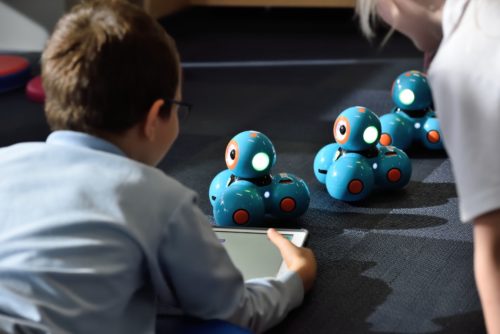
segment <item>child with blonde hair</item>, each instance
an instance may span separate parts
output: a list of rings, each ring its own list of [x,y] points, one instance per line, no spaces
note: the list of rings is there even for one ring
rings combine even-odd
[[[409,37],[419,49],[434,56],[428,71],[428,79],[433,92],[436,113],[441,123],[445,146],[451,161],[459,199],[460,216],[463,221],[474,223],[474,270],[487,328],[489,333],[500,333],[500,156],[497,151],[500,140],[500,33],[500,2],[496,0],[429,0],[357,0],[357,9],[362,29],[366,36],[373,37],[373,23],[378,16],[391,27]]]

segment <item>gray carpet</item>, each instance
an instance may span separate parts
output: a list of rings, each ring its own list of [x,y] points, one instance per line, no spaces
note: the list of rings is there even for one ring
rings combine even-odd
[[[449,160],[444,152],[429,152],[418,146],[409,151],[413,166],[411,182],[404,190],[392,192],[378,191],[362,202],[350,204],[332,199],[321,184],[315,180],[312,168],[314,156],[322,146],[331,141],[331,127],[337,114],[351,105],[365,105],[381,115],[391,109],[389,90],[393,79],[404,70],[418,68],[420,58],[398,60],[382,65],[270,68],[186,70],[186,99],[196,102],[196,107],[178,142],[161,167],[200,193],[200,206],[210,216],[211,209],[207,193],[211,178],[224,167],[224,149],[231,137],[240,131],[250,129],[262,131],[273,141],[277,151],[277,164],[273,172],[291,172],[305,179],[311,189],[311,204],[308,212],[290,226],[307,228],[310,232],[309,246],[315,251],[319,266],[317,283],[302,305],[271,333],[479,333],[484,332],[479,302],[473,278],[471,226],[458,221],[457,197]]]

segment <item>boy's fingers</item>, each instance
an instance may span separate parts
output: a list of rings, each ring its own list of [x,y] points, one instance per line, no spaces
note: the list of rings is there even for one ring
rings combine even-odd
[[[269,238],[281,252],[283,256],[284,254],[282,253],[289,251],[295,250],[297,248],[291,242],[274,229],[270,228],[267,233],[267,234]]]

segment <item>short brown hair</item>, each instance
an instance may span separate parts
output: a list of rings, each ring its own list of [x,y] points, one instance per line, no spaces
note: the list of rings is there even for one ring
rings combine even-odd
[[[179,59],[174,41],[157,22],[140,8],[121,0],[101,0],[99,1],[88,1],[76,6],[67,14],[60,19],[42,55],[42,76],[46,97],[45,111],[47,120],[52,130],[65,129],[92,133],[99,131],[119,133],[130,128],[144,119],[148,110],[156,99],[173,99],[179,82]]]

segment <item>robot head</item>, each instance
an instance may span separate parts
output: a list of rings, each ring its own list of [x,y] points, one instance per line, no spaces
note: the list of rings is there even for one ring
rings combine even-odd
[[[334,124],[333,133],[336,141],[339,145],[342,148],[349,151],[363,151],[377,145],[381,131],[381,124],[377,115],[367,108],[359,106],[351,107],[343,111],[337,118]]]
[[[271,167],[276,163],[276,155],[274,147],[268,137],[261,133],[256,131],[244,131],[233,137],[226,148],[225,159],[227,167],[231,170],[234,175],[245,178],[255,178],[269,174]]]
[[[394,82],[392,88],[392,98],[397,107],[403,110],[418,110],[425,109],[432,106],[432,94],[425,74],[418,71],[408,71],[398,76],[398,77]]]

